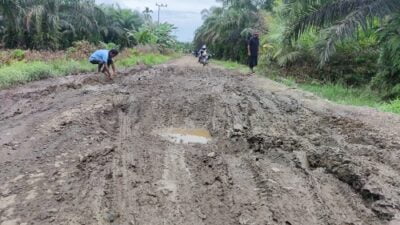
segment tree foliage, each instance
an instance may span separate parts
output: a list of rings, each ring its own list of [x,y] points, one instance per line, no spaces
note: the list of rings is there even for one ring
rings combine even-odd
[[[379,30],[379,41],[381,45],[380,58],[379,56],[378,65],[380,69],[376,77],[372,81],[372,87],[378,90],[383,94],[385,98],[396,98],[400,97],[400,28],[400,14],[390,16]]]
[[[245,0],[219,0],[222,6],[220,7],[213,7],[202,11],[202,17],[204,21],[203,25],[196,31],[194,42],[196,47],[198,47],[204,44],[208,45],[212,52],[216,57],[245,62],[246,56],[246,41],[251,31],[256,30],[261,30],[264,28],[263,23],[264,19],[261,14],[260,7],[264,5],[265,1]]]
[[[321,31],[324,36],[318,46],[320,61],[322,65],[328,61],[331,56],[336,52],[336,43],[347,39],[356,37],[356,33],[361,30],[366,31],[372,27],[376,19],[385,19],[385,17],[391,15],[400,11],[400,5],[398,0],[291,0],[287,3],[292,14],[291,22],[286,35],[287,38],[297,40],[302,34],[311,29],[315,29]]]
[[[146,23],[141,27],[137,30],[132,30],[128,32],[129,37],[133,38],[138,44],[145,45],[157,45],[160,51],[164,52],[168,49],[174,48],[177,43],[176,37],[172,33],[177,28],[173,25],[168,23],[157,24],[153,23]]]
[[[81,40],[87,40],[94,43],[101,41],[106,42],[113,42],[123,46],[131,46],[136,43],[129,38],[127,31],[137,29],[144,23],[144,17],[141,13],[127,9],[122,9],[118,6],[97,5],[94,0],[0,0],[0,37],[6,47],[11,48],[54,49],[64,48],[71,46],[74,41]]]
[[[344,77],[348,76],[353,80],[364,83],[370,82],[371,88],[379,91],[384,98],[395,98],[400,96],[400,35],[399,31],[400,23],[400,5],[398,0],[288,0],[285,5],[288,18],[285,32],[283,36],[283,46],[288,47],[294,46],[299,43],[304,36],[314,32],[320,35],[312,47],[312,54],[319,62],[319,67],[321,71],[331,68],[335,69],[344,65],[351,65],[354,69],[352,75],[338,74]],[[335,63],[339,59],[340,63]],[[355,46],[359,46],[358,50]]]
[[[202,11],[203,25],[197,30],[195,38],[195,45],[207,44],[217,57],[244,62],[246,57],[245,43],[248,33],[252,28],[268,32],[261,37],[262,47],[260,60],[262,65],[272,66],[276,65],[287,73],[298,75],[302,81],[308,77],[326,82],[331,82],[354,86],[364,85],[378,91],[384,99],[400,98],[400,7],[399,0],[276,0],[272,1],[242,0],[218,0],[222,5]]]

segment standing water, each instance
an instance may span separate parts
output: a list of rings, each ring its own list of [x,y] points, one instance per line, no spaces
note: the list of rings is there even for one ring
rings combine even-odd
[[[157,132],[161,137],[163,137],[169,141],[180,144],[186,144],[195,143],[206,144],[211,140],[211,136],[209,131],[205,129],[192,129],[174,128],[170,128],[168,129],[164,129]]]

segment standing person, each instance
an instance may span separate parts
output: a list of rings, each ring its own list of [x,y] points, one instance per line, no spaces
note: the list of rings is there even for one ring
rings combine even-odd
[[[113,58],[117,56],[119,53],[117,50],[113,49],[111,50],[98,50],[93,53],[90,57],[89,59],[90,63],[94,64],[98,64],[98,72],[102,72],[106,75],[108,79],[112,80],[112,76],[116,76],[116,68],[113,61]],[[112,68],[112,74],[110,71],[110,65]]]
[[[257,32],[256,31],[250,39],[249,39],[247,47],[249,59],[249,66],[251,70],[251,73],[254,73],[254,66],[255,68],[258,64],[258,60],[259,44],[259,33]]]

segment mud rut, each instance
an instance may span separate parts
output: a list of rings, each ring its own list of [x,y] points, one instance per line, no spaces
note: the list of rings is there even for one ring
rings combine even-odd
[[[325,110],[315,110],[318,99],[307,105],[299,96],[290,93],[261,88],[259,79],[212,67],[205,68],[197,67],[193,58],[184,58],[170,64],[127,71],[113,83],[104,83],[98,76],[91,74],[42,81],[0,92],[0,225],[21,224],[83,224],[161,225],[168,224],[224,224],[297,225],[332,224],[345,225],[400,224],[399,141],[397,136],[386,133],[361,120],[335,112],[335,107]],[[172,128],[207,128],[213,136],[209,144],[177,144],[169,142],[154,133],[157,129]]]

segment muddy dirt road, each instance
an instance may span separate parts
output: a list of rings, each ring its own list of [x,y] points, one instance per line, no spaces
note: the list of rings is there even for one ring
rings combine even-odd
[[[211,67],[205,68],[197,66],[194,58],[185,57],[170,63],[150,68],[134,69],[125,72],[112,83],[103,82],[98,75],[90,74],[40,81],[0,92],[0,225],[44,225],[48,224],[67,225],[117,224],[122,225],[303,225],[400,225],[400,117],[367,109],[334,105],[303,92],[285,87],[266,79],[245,76],[236,72]]]

